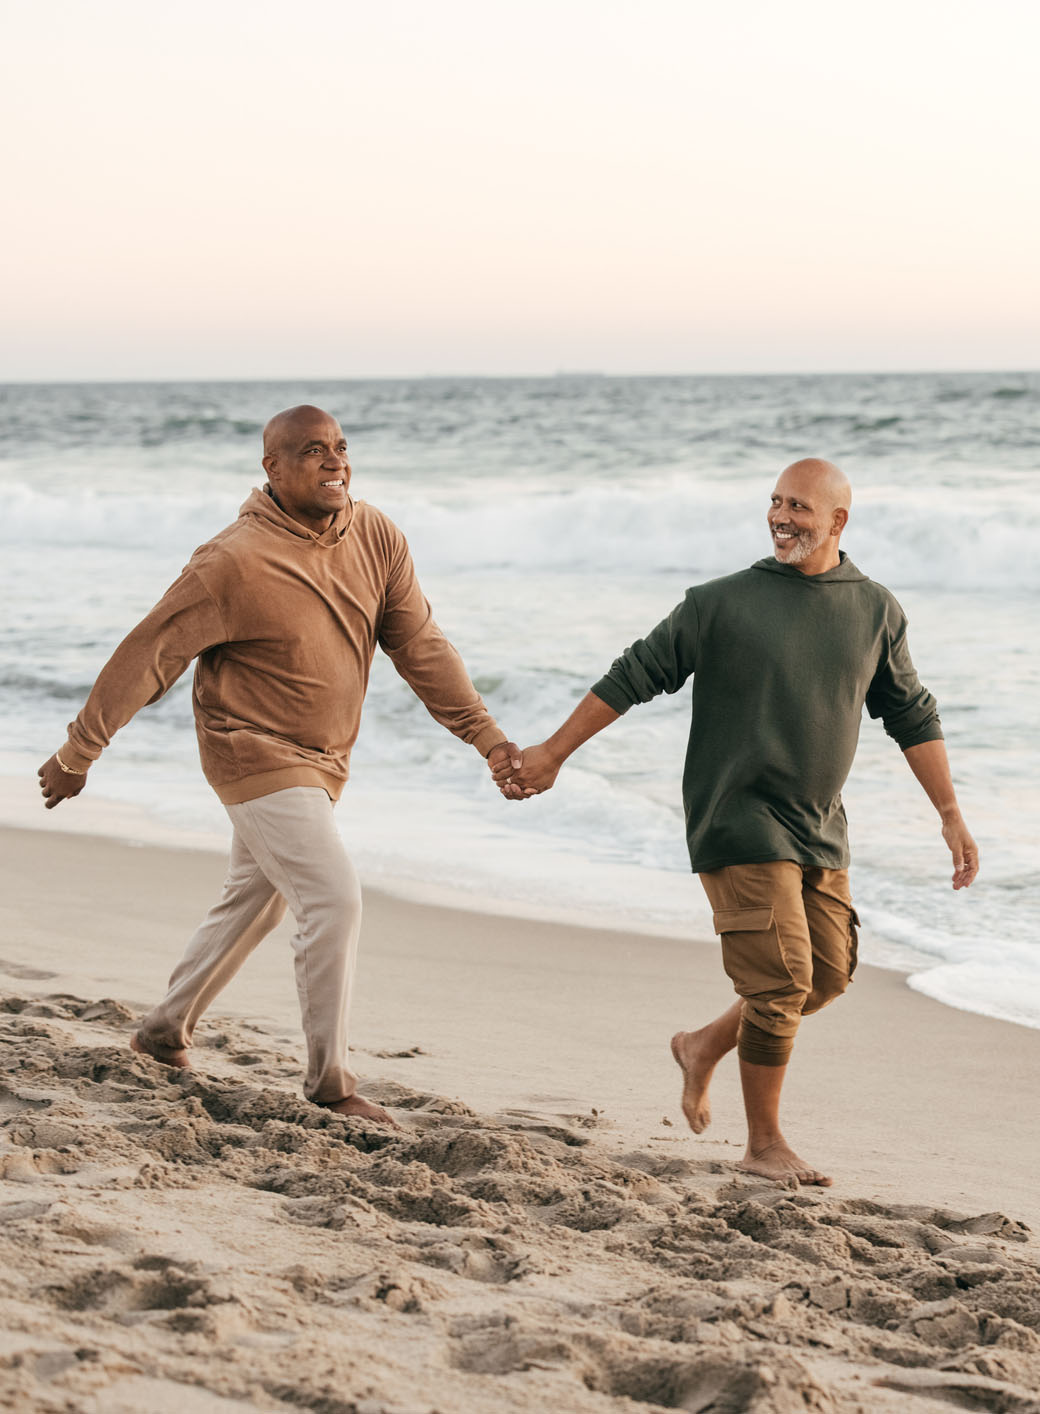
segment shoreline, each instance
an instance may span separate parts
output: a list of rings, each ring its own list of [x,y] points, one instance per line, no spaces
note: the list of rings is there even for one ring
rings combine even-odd
[[[7,775],[0,764],[0,830],[19,830],[102,839],[127,848],[161,848],[175,851],[212,853],[226,860],[232,831],[169,824],[136,803],[93,793],[46,812],[34,783],[28,783],[24,775]],[[495,893],[480,884],[435,882],[431,879],[369,868],[362,872],[372,888],[402,901],[532,922],[598,929],[615,925],[616,911],[551,903],[541,907],[536,901]],[[626,928],[641,935],[688,942],[697,922],[697,914],[711,918],[699,889],[691,889],[691,918],[682,920],[624,919]],[[685,884],[695,876],[683,873],[673,877]]]
[[[372,889],[407,902],[532,922],[595,929],[623,927],[627,932],[650,938],[664,938],[683,943],[698,941],[714,944],[710,910],[699,886],[690,887],[682,916],[656,919],[590,903],[587,897],[568,906],[557,897],[545,905],[507,891],[499,893],[485,883],[447,883],[377,868],[357,868]],[[205,851],[227,857],[231,830],[168,823],[136,803],[95,793],[59,807],[60,818],[43,810],[37,790],[26,774],[8,775],[0,753],[0,828],[63,833],[104,839],[130,848],[155,847],[183,851]],[[869,950],[875,954],[866,965],[907,978],[935,967],[937,960],[905,943],[895,947],[860,925],[860,955]],[[685,889],[697,877],[689,873],[668,874],[669,884]],[[1028,1027],[1028,1022],[973,1009],[970,1013]],[[638,865],[619,865],[617,871],[641,873]],[[954,1010],[969,1010],[944,999],[939,1004]],[[227,825],[222,815],[215,815],[221,826]]]

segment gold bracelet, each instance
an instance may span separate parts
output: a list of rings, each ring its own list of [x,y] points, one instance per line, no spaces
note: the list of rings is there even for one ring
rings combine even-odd
[[[59,752],[55,752],[55,759],[59,767],[65,774],[76,775],[83,775],[86,773],[81,771],[76,771],[69,767],[62,759]]]

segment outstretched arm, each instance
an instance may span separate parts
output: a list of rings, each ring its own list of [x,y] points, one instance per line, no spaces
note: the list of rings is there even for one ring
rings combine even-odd
[[[431,608],[420,587],[404,536],[396,526],[384,518],[388,544],[388,563],[384,605],[379,624],[378,643],[433,718],[462,741],[476,748],[493,769],[492,754],[501,745],[518,755],[488,711],[470,677],[460,655],[433,619]]]
[[[694,671],[699,625],[694,590],[688,591],[683,601],[645,637],[631,644],[579,704],[560,728],[544,742],[523,752],[520,770],[492,770],[502,794],[510,799],[523,799],[551,788],[563,763],[576,749],[638,702],[648,702],[661,693],[676,693]]]
[[[87,783],[87,772],[111,740],[112,736],[144,706],[159,699],[186,669],[191,660],[207,648],[226,641],[228,636],[217,600],[190,565],[143,620],[125,638],[102,669],[81,712],[70,726],[68,740],[37,771],[47,810],[80,793]]]
[[[979,865],[978,848],[963,819],[957,802],[944,742],[940,739],[924,742],[906,749],[904,755],[908,764],[942,819],[942,835],[952,853],[954,868],[952,886],[956,890],[969,886],[977,876]]]
[[[522,765],[517,770],[508,759],[493,767],[492,774],[503,795],[511,799],[523,799],[551,788],[564,761],[582,744],[621,715],[590,691],[562,726],[542,744],[524,749],[522,753]]]

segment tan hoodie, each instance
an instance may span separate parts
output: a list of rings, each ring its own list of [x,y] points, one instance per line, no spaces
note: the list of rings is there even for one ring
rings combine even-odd
[[[235,521],[195,552],[182,574],[142,622],[122,642],[102,670],[81,713],[71,725],[62,757],[68,767],[85,771],[139,708],[160,698],[196,657],[193,702],[203,771],[223,803],[239,803],[293,786],[320,786],[337,800],[347,779],[372,660],[378,643],[436,720],[483,755],[504,738],[470,680],[459,654],[438,628],[420,588],[403,534],[383,513],[366,503],[349,501],[326,532],[314,533],[283,512],[265,489],[252,491]]]

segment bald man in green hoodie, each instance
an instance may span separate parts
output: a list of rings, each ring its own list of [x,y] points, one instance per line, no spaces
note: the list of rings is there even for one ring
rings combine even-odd
[[[748,1128],[748,1145],[739,1168],[780,1182],[830,1185],[832,1179],[793,1153],[779,1127],[780,1096],[800,1017],[818,1010],[844,991],[855,967],[857,918],[849,892],[847,829],[840,794],[854,759],[863,708],[882,721],[940,816],[943,837],[952,854],[954,890],[970,886],[978,871],[978,851],[958,808],[934,698],[920,683],[907,649],[905,616],[892,594],[860,572],[839,548],[852,500],[846,476],[829,461],[807,458],[785,468],[772,495],[767,517],[774,555],[738,573],[692,588],[669,616],[619,657],[554,735],[525,751],[519,770],[505,759],[492,772],[504,795],[515,800],[549,790],[569,754],[637,703],[678,690],[693,675],[692,720],[683,783],[689,854],[711,904],[724,964],[740,999],[712,1024],[672,1037],[672,1054],[683,1072],[683,1112],[696,1134],[710,1123],[709,1083],[720,1058],[737,1048]]]

